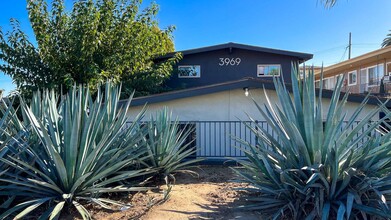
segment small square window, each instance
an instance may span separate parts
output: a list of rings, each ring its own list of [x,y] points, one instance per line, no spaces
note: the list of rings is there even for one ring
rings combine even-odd
[[[281,66],[278,64],[264,65],[262,64],[257,66],[257,76],[260,77],[280,76]]]
[[[349,72],[348,75],[348,84],[349,86],[354,85],[358,84],[357,83],[357,71],[351,71],[353,72]]]
[[[184,66],[178,66],[178,77],[181,78],[199,78],[201,74],[201,69],[200,65],[188,65]]]

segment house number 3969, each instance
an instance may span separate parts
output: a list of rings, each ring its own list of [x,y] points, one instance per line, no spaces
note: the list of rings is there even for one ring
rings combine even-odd
[[[219,58],[220,62],[219,63],[220,66],[225,66],[232,65],[230,66],[239,65],[241,61],[241,58]]]

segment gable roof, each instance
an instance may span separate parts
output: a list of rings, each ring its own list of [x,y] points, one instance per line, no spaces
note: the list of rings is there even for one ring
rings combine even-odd
[[[247,88],[251,89],[264,88],[268,90],[275,90],[273,81],[269,80],[263,80],[250,77],[238,80],[215,84],[204,86],[185,89],[168,92],[146,96],[133,98],[130,106],[137,106],[154,103],[164,102],[173,100],[177,99],[186,98],[203,95],[235,89],[242,89]],[[359,94],[349,94],[348,101],[352,102],[361,103],[367,95]],[[367,104],[374,105],[378,105],[382,102],[386,102],[388,100],[384,98],[379,98],[371,95],[367,103]],[[323,89],[322,94],[322,98],[331,98],[334,90],[329,90]],[[292,84],[285,84],[288,91],[292,92]],[[386,106],[391,108],[391,102],[387,102]],[[121,100],[120,103],[126,104],[127,100]],[[346,94],[341,91],[341,98]],[[316,89],[317,97],[319,93],[319,89]]]
[[[260,52],[270,53],[282,55],[290,56],[298,58],[300,62],[303,62],[312,59],[313,55],[308,53],[295,52],[291,51],[275,49],[263,47],[254,46],[230,42],[228,43],[198,48],[180,51],[169,53],[158,58],[161,59],[169,58],[171,57],[176,53],[180,52],[184,56],[192,54],[207,52],[216,50],[227,49],[237,48],[240,49],[253,51]]]

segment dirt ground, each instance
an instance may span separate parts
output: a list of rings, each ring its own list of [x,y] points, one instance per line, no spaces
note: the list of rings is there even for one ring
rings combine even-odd
[[[260,219],[260,215],[256,213],[242,211],[235,208],[244,203],[238,198],[245,193],[233,189],[247,186],[243,183],[235,183],[230,181],[234,176],[233,172],[227,167],[219,166],[202,166],[195,170],[200,176],[194,177],[187,174],[176,174],[176,183],[171,190],[170,197],[164,202],[162,201],[163,195],[162,191],[167,187],[161,186],[160,190],[139,193],[129,198],[134,206],[126,211],[114,212],[109,212],[102,210],[96,209],[91,213],[94,219],[105,219],[116,220],[122,219],[161,220],[204,219]]]

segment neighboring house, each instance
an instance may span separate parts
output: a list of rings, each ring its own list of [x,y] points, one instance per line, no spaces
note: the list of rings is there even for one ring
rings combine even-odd
[[[352,93],[366,93],[370,92],[376,95],[383,96],[387,96],[391,91],[391,83],[390,79],[391,71],[391,47],[386,47],[362,55],[324,68],[323,71],[323,88],[328,89],[333,89],[335,85],[338,76],[342,74],[345,75],[345,78],[343,91],[348,91]],[[317,71],[316,84],[319,88],[320,70]]]
[[[299,68],[300,73],[300,77],[303,78],[305,72],[306,73],[308,74],[310,70],[311,72],[313,71],[315,73],[321,71],[322,67],[318,66],[305,65],[301,65]]]
[[[301,63],[312,58],[311,54],[300,53],[229,43],[226,44],[192,50],[182,51],[183,59],[177,66],[174,74],[167,84],[176,90],[159,94],[134,98],[131,104],[132,106],[129,112],[129,117],[134,117],[147,104],[147,113],[144,120],[148,120],[150,116],[164,106],[169,107],[175,116],[181,121],[188,124],[195,129],[192,135],[194,140],[193,144],[197,149],[196,157],[206,157],[210,159],[225,159],[229,157],[241,157],[245,155],[235,146],[243,147],[234,141],[233,137],[241,138],[254,144],[257,140],[242,121],[250,121],[248,115],[257,120],[258,124],[271,132],[266,122],[253,103],[252,98],[262,105],[267,103],[263,88],[264,88],[273,104],[278,104],[278,99],[274,87],[272,75],[276,75],[285,79],[288,89],[290,89],[290,78],[292,62],[297,62]],[[354,109],[358,107],[364,96],[360,95],[352,95],[348,101],[347,118],[351,115]],[[379,101],[372,98],[364,110],[364,114],[377,106]],[[323,92],[325,111],[328,107],[332,91]],[[171,53],[163,58],[171,57]]]

